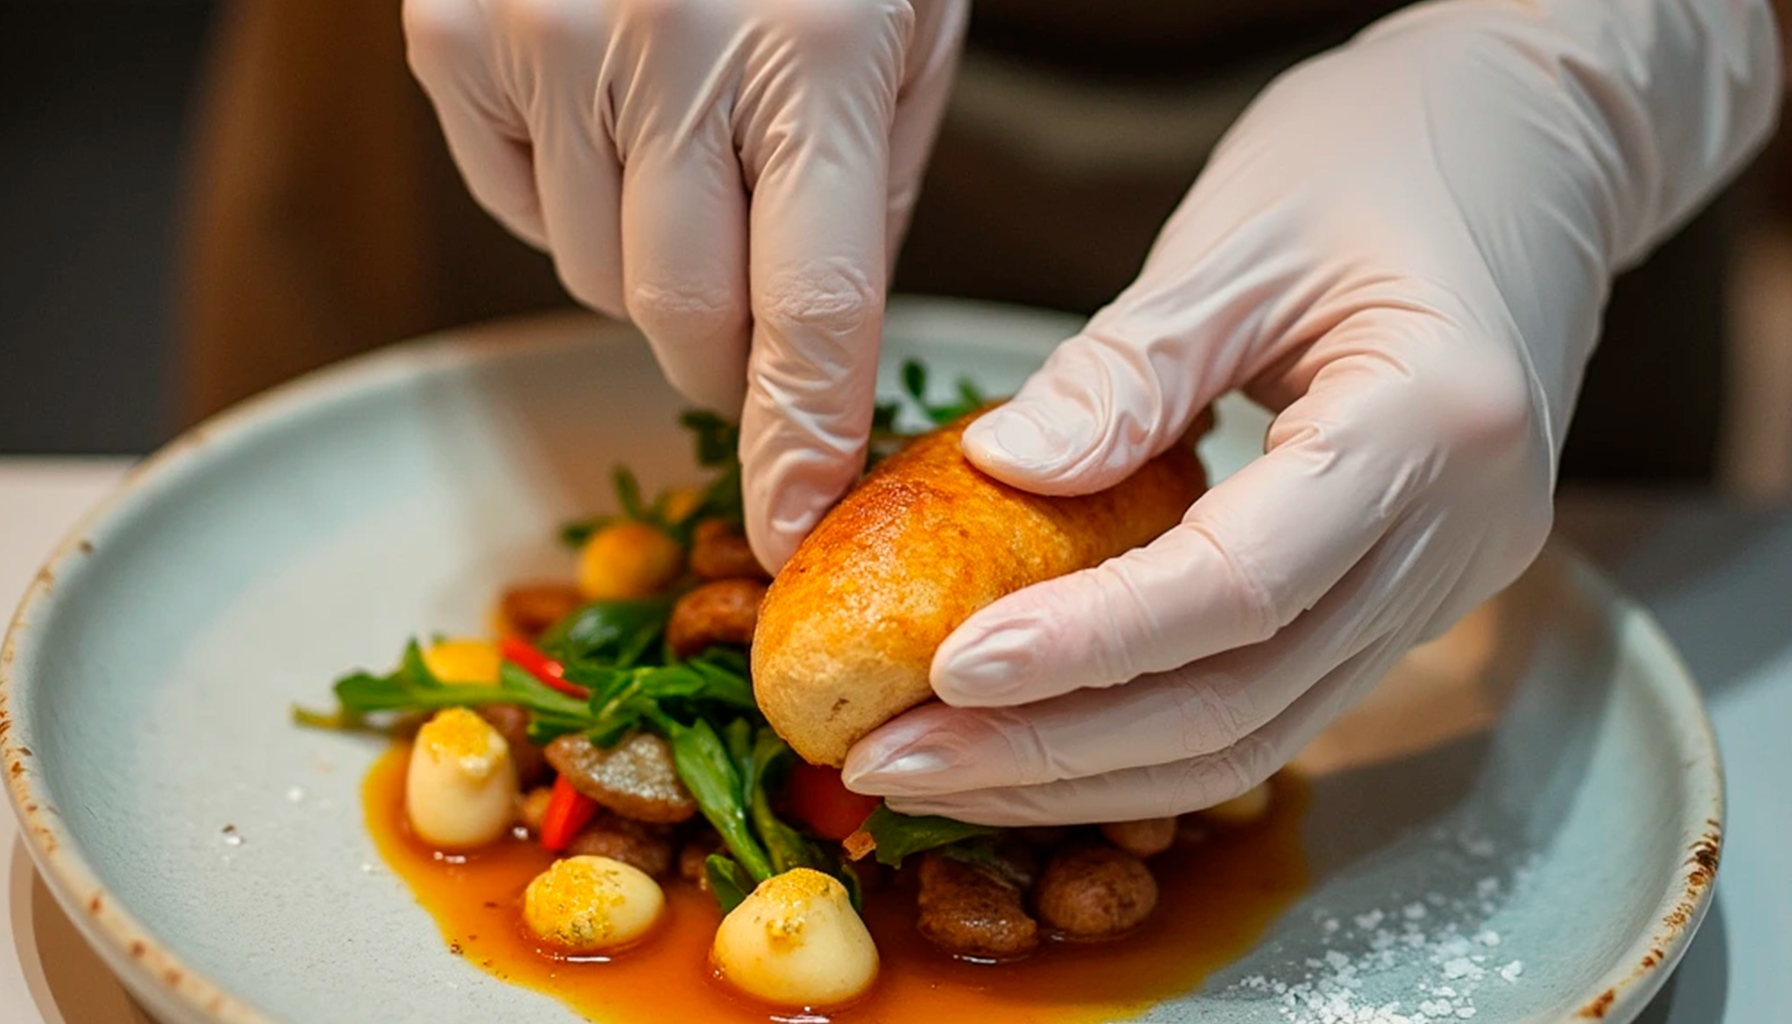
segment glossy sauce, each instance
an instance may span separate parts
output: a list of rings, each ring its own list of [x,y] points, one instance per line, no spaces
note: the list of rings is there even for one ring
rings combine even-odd
[[[763,1022],[772,1020],[837,1021],[846,1024],[926,1020],[928,1024],[1079,1024],[1137,1016],[1158,1000],[1195,988],[1207,974],[1243,954],[1276,916],[1297,898],[1308,880],[1298,827],[1308,794],[1296,778],[1278,777],[1270,816],[1253,826],[1167,852],[1151,861],[1162,891],[1157,910],[1142,930],[1116,942],[1091,945],[1049,944],[1027,961],[996,965],[959,962],[937,951],[914,931],[914,892],[894,886],[867,894],[865,915],[881,956],[881,973],[871,993],[854,1005],[823,1015],[776,1011],[736,994],[713,976],[706,957],[721,914],[710,895],[676,879],[666,886],[668,914],[648,940],[608,961],[567,962],[545,955],[520,923],[520,894],[553,857],[533,842],[508,840],[458,859],[442,857],[410,832],[402,811],[407,748],[399,745],[375,763],[364,784],[365,817],[383,857],[434,917],[451,949],[499,978],[552,994],[581,1015],[604,1024],[657,1024],[664,1021]]]

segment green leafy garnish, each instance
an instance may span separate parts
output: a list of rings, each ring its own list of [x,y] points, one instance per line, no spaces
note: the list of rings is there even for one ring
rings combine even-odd
[[[875,844],[875,857],[879,863],[897,868],[907,856],[956,843],[976,837],[994,835],[999,831],[994,827],[971,824],[940,816],[909,816],[890,810],[887,805],[879,805],[861,826],[861,830],[869,834]]]
[[[711,890],[718,902],[724,915],[736,908],[756,886],[756,882],[739,863],[724,855],[718,853],[709,855],[705,862],[705,869]]]
[[[706,410],[689,410],[680,415],[680,423],[693,433],[696,444],[696,462],[704,468],[718,468],[732,463],[736,460],[739,441],[739,429],[714,412]]]
[[[620,667],[631,666],[650,650],[662,635],[671,612],[672,602],[669,598],[595,601],[578,608],[541,635],[536,644],[545,654],[563,661],[606,660]]]
[[[612,478],[619,505],[627,518],[638,520],[650,520],[652,514],[642,500],[639,482],[630,469],[626,466],[618,465],[612,469]]]
[[[615,521],[614,516],[595,516],[590,518],[568,522],[562,525],[559,532],[561,542],[566,546],[577,549],[582,547],[592,535]]]
[[[339,705],[336,714],[322,713],[294,707],[294,720],[301,724],[319,727],[356,728],[365,726],[367,716],[384,713],[407,713],[438,710],[450,707],[495,704],[518,704],[537,714],[555,716],[583,714],[584,708],[580,701],[551,690],[524,673],[502,674],[500,685],[446,683],[434,676],[424,662],[420,646],[415,640],[409,641],[396,671],[380,677],[363,671],[340,678],[333,688]]]
[[[930,403],[927,398],[928,372],[925,365],[915,360],[906,360],[902,367],[903,389],[917,408],[937,427],[949,424],[987,404],[987,400],[980,390],[967,379],[961,378],[957,384],[957,397],[955,401],[943,403]]]
[[[741,777],[722,739],[707,721],[700,720],[689,726],[672,723],[669,736],[678,773],[696,801],[702,814],[716,830],[740,865],[756,882],[765,880],[774,873],[767,855],[750,829],[747,817],[747,803]]]

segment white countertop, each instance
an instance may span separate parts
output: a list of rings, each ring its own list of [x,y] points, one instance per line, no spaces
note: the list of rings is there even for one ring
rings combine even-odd
[[[1792,867],[1792,796],[1792,557],[1792,512],[1726,509],[1707,499],[1585,492],[1562,501],[1558,525],[1656,613],[1705,689],[1724,755],[1729,787],[1729,823],[1715,906],[1675,975],[1639,1020],[1652,1024],[1760,1024],[1792,1017]],[[33,869],[11,814],[0,813],[0,861],[6,884],[0,892],[0,1022],[7,1024],[148,1024],[54,903]],[[0,458],[0,614],[8,614],[41,560],[74,522],[122,478],[129,463],[113,459]]]

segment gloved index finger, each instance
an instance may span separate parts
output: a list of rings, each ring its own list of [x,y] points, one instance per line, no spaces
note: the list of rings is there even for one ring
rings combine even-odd
[[[875,377],[887,275],[885,240],[890,126],[900,79],[904,26],[891,19],[869,19],[851,28],[866,38],[844,48],[858,54],[853,69],[820,76],[831,88],[813,88],[806,74],[804,47],[787,47],[777,59],[783,66],[759,69],[755,99],[743,109],[744,131],[755,143],[743,146],[742,155],[752,192],[749,216],[749,289],[753,323],[741,447],[748,537],[761,562],[774,571],[862,470],[875,398]]]

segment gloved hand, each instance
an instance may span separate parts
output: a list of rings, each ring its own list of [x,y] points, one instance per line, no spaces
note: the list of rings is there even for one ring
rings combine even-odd
[[[1526,568],[1548,534],[1556,461],[1613,272],[1638,259],[1737,168],[1769,131],[1780,87],[1772,21],[1765,2],[1685,0],[1459,0],[1411,9],[1275,81],[1231,131],[1152,249],[1140,279],[1056,352],[1010,403],[966,431],[965,453],[990,475],[1032,492],[1072,494],[1106,487],[1173,442],[1216,395],[1240,387],[1277,413],[1262,457],[1208,493],[1159,541],[1099,567],[1014,593],[974,615],[941,646],[931,666],[938,702],[912,711],[859,742],[845,764],[849,787],[889,797],[892,807],[998,825],[1123,820],[1183,813],[1235,796],[1267,777],[1361,695],[1413,644],[1439,633]]]
[[[969,0],[405,0],[403,10],[410,64],[435,106],[451,151],[476,199],[516,235],[551,253],[561,280],[577,299],[607,314],[630,317],[647,336],[670,381],[693,402],[741,418],[750,539],[763,562],[775,569],[863,467],[888,266],[912,206],[946,100]]]

